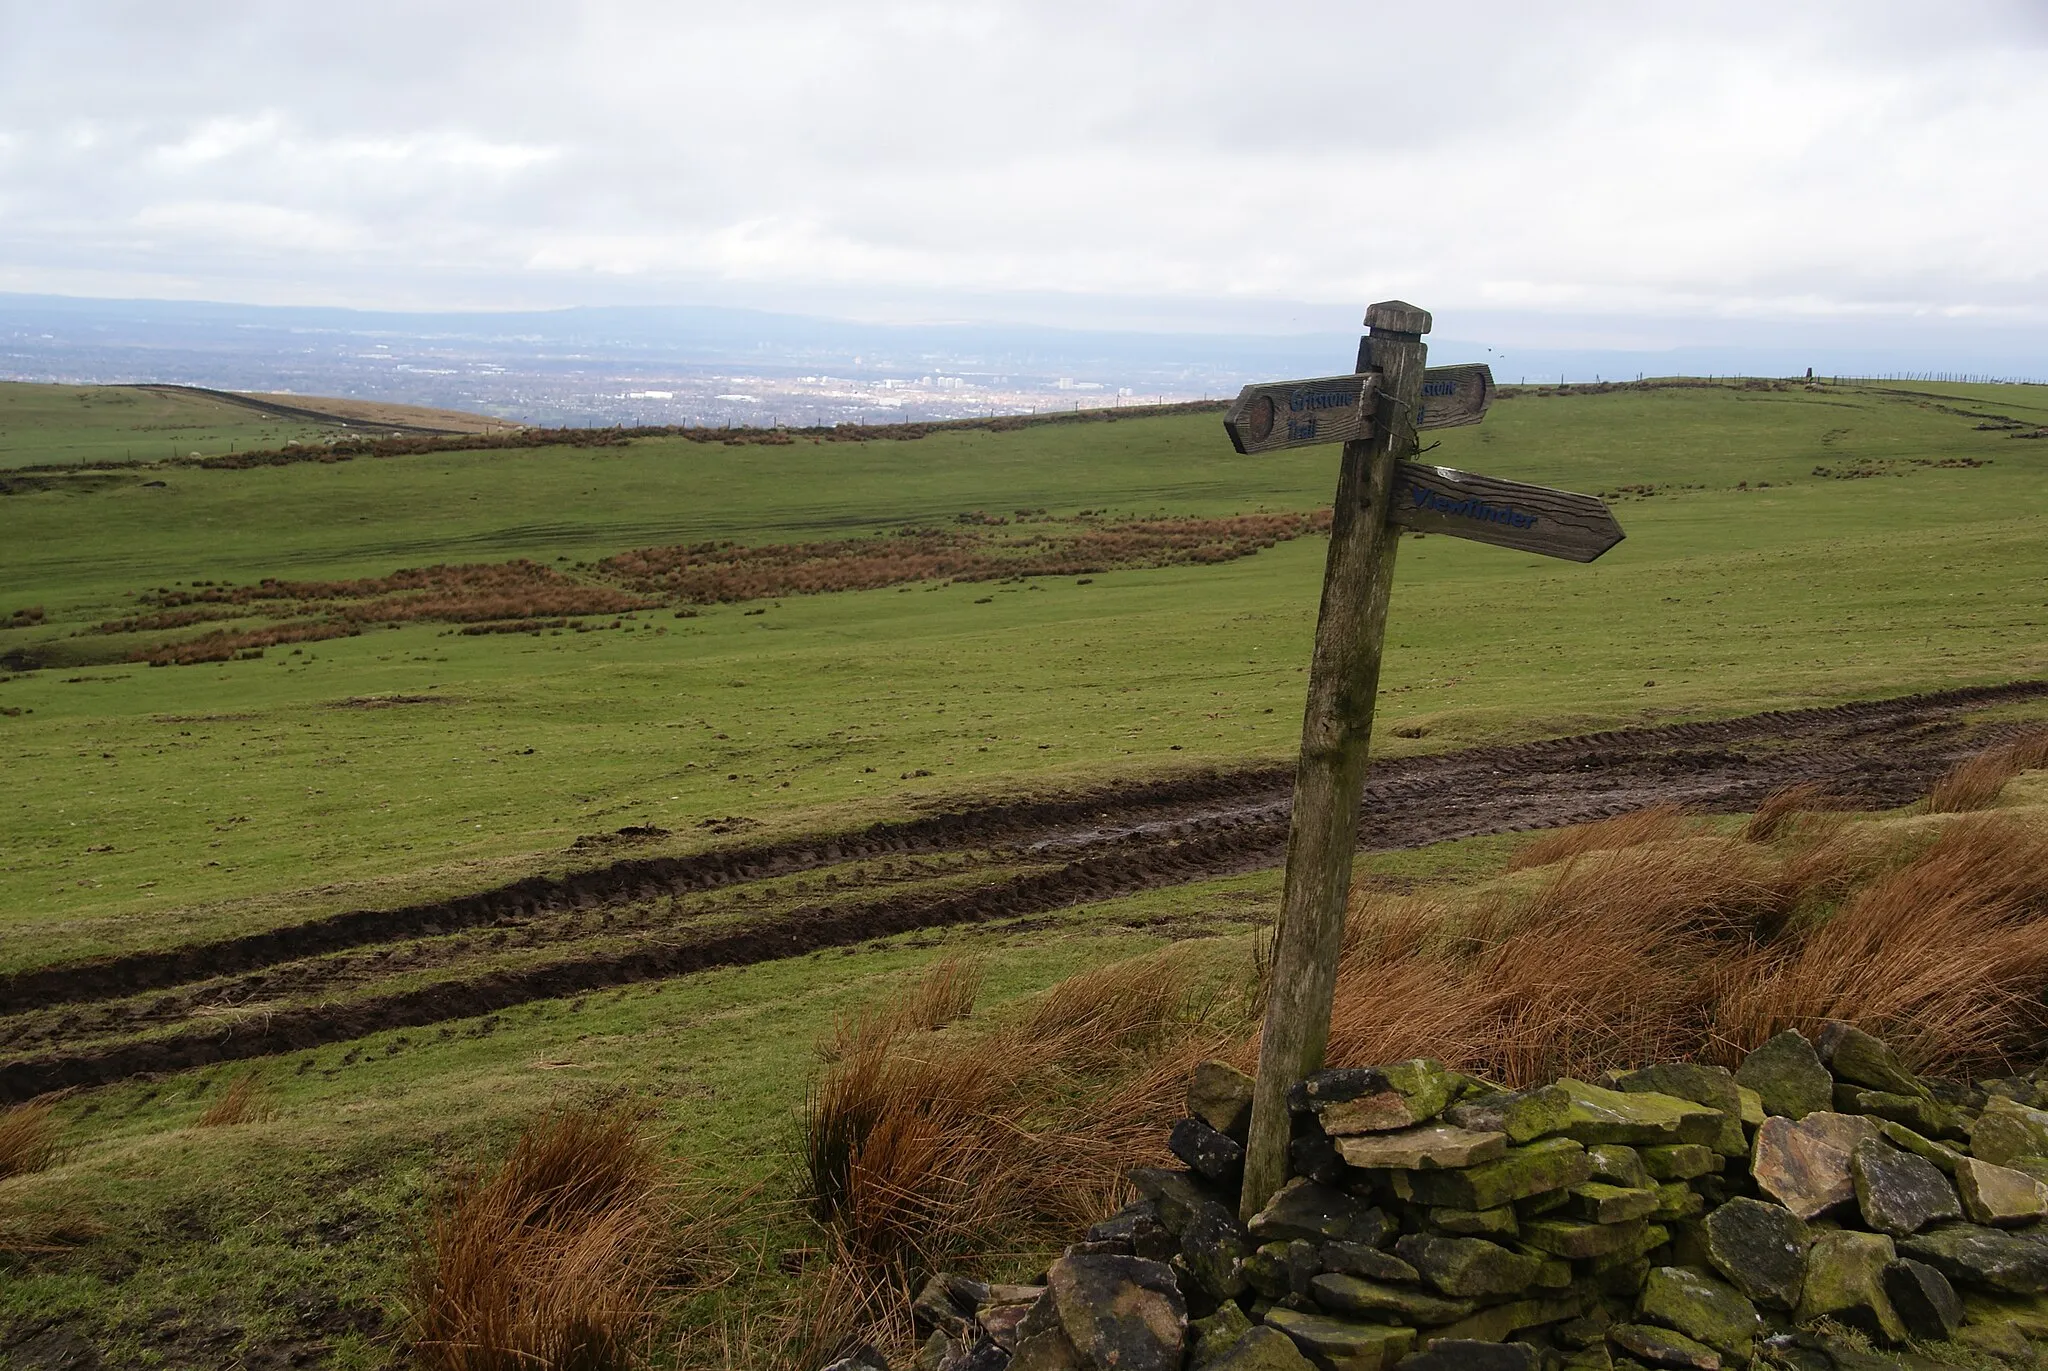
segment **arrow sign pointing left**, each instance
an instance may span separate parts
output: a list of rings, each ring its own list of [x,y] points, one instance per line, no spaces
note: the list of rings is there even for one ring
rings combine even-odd
[[[1603,501],[1596,497],[1418,463],[1402,462],[1396,467],[1389,521],[1418,531],[1440,533],[1579,562],[1594,561],[1626,536]]]
[[[1372,431],[1372,408],[1379,377],[1367,373],[1245,386],[1224,417],[1224,426],[1237,452],[1246,455],[1310,445],[1337,443],[1369,437]]]

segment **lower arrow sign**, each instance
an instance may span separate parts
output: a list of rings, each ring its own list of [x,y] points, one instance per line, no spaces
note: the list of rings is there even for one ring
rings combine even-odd
[[[1625,537],[1605,503],[1596,497],[1418,463],[1398,463],[1389,520],[1416,531],[1440,533],[1579,562],[1592,562]]]

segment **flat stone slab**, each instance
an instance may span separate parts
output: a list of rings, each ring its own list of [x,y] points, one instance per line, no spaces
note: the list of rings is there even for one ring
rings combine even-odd
[[[1570,1100],[1563,1134],[1585,1144],[1614,1143],[1636,1146],[1688,1143],[1709,1144],[1721,1136],[1727,1116],[1720,1111],[1676,1096],[1650,1091],[1615,1091],[1568,1078],[1555,1082]]]
[[[1329,1312],[1375,1321],[1424,1326],[1451,1324],[1476,1312],[1479,1306],[1475,1299],[1443,1297],[1421,1289],[1388,1284],[1342,1274],[1326,1273],[1313,1277],[1310,1294],[1317,1304]]]
[[[1642,1219],[1612,1223],[1590,1222],[1567,1219],[1544,1218],[1525,1222],[1522,1227],[1522,1241],[1527,1246],[1568,1259],[1577,1260],[1609,1255],[1632,1247],[1645,1229]]]
[[[1460,1170],[1392,1172],[1391,1179],[1396,1195],[1415,1202],[1467,1209],[1488,1209],[1551,1191],[1561,1191],[1590,1179],[1591,1164],[1581,1143],[1565,1138],[1550,1138],[1510,1150],[1502,1158]]]
[[[1089,1365],[1128,1371],[1181,1371],[1187,1333],[1186,1307],[1171,1268],[1163,1263],[1122,1256],[1076,1256],[1057,1259],[1047,1272],[1047,1292],[1062,1331]]]
[[[1310,1361],[1322,1371],[1381,1371],[1399,1361],[1415,1348],[1417,1333],[1413,1328],[1358,1322],[1278,1307],[1266,1313],[1265,1324],[1285,1334]]]
[[[1722,1364],[1720,1354],[1704,1344],[1675,1331],[1651,1325],[1621,1323],[1611,1327],[1606,1335],[1614,1347],[1649,1366],[1670,1368],[1674,1371],[1718,1371]]]
[[[2033,1294],[2048,1290],[2048,1244],[1990,1228],[1952,1223],[1931,1229],[1900,1241],[1900,1252],[1934,1267],[1951,1280],[1994,1291],[2017,1294]]]
[[[1189,1115],[1201,1119],[1213,1128],[1242,1142],[1246,1136],[1253,1097],[1254,1078],[1227,1063],[1217,1060],[1208,1060],[1199,1064],[1192,1073],[1186,1097],[1186,1108]]]
[[[1532,1286],[1543,1263],[1540,1258],[1511,1250],[1484,1239],[1410,1233],[1397,1242],[1395,1250],[1400,1257],[1415,1267],[1425,1280],[1447,1295],[1458,1297],[1496,1296],[1521,1293]]]
[[[1738,1362],[1747,1363],[1762,1325],[1753,1303],[1734,1287],[1684,1268],[1658,1267],[1650,1272],[1638,1301],[1637,1318],[1675,1330]]]
[[[1973,1158],[1958,1158],[1954,1171],[1955,1187],[1960,1196],[1963,1210],[1971,1222],[1994,1227],[2015,1227],[2029,1224],[2048,1216],[2048,1186],[2026,1173]]]
[[[1782,1116],[1768,1117],[1758,1131],[1751,1168],[1758,1185],[1800,1219],[1811,1219],[1853,1200],[1856,1194],[1849,1162],[1857,1143],[1879,1135],[1878,1125],[1863,1117],[1818,1111],[1798,1121]]]
[[[1345,1162],[1353,1167],[1415,1170],[1463,1168],[1506,1156],[1509,1141],[1504,1133],[1472,1130],[1448,1124],[1434,1124],[1395,1131],[1342,1136],[1334,1140]]]

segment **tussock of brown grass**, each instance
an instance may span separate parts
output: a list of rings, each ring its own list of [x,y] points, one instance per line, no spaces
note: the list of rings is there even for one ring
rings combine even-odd
[[[1589,852],[1622,849],[1646,843],[1671,841],[1685,836],[1695,828],[1678,805],[1662,804],[1603,820],[1553,831],[1539,836],[1515,854],[1507,864],[1510,871],[1544,866]]]
[[[1463,911],[1435,902],[1371,897],[1352,908],[1338,980],[1327,1059],[1332,1065],[1361,1065],[1413,1056],[1430,1056],[1509,1085],[1685,1054],[1697,1044],[1708,1012],[1699,967],[1728,945],[1746,942],[1748,922],[1773,908],[1778,897],[1758,860],[1732,840],[1699,838],[1583,853],[1567,861],[1525,900],[1497,895]]]
[[[2024,771],[2048,767],[2048,730],[2027,734],[2009,743],[1980,752],[1957,763],[1928,793],[1927,810],[1933,813],[1961,813],[1988,808],[1997,801],[2006,783]]]
[[[1912,861],[1873,880],[1827,918],[1785,945],[1768,948],[1718,969],[1720,1000],[1715,1031],[1725,1056],[1745,1051],[1786,1027],[1811,1032],[1830,1019],[1848,1020],[1886,1038],[1913,1062],[1944,1069],[1996,1066],[2048,1026],[2040,996],[2048,977],[2048,832],[1996,816],[1982,816],[1952,823]]]
[[[0,1112],[0,1180],[43,1170],[53,1162],[57,1154],[60,1128],[51,1106],[46,1103],[31,1101]]]
[[[889,1000],[877,1008],[841,1017],[821,1051],[828,1059],[837,1060],[853,1049],[857,1040],[879,1035],[889,1039],[908,1032],[937,1030],[968,1016],[985,978],[985,965],[979,958],[948,955],[930,964],[914,989],[906,996]]]
[[[538,1367],[601,1371],[632,1365],[651,1318],[665,1201],[659,1158],[628,1115],[569,1109],[544,1116],[528,1128],[499,1167],[464,1174],[436,1206],[429,1234],[414,1262],[410,1280],[414,1357],[424,1371],[525,1371]]]
[[[200,1115],[196,1123],[200,1127],[220,1127],[260,1121],[270,1116],[270,1112],[262,1102],[254,1074],[245,1074],[236,1078],[222,1095]]]
[[[1141,1061],[1183,1017],[1188,990],[1187,973],[1173,960],[1153,957],[1099,969],[1061,983],[995,1029],[957,1039],[910,1035],[902,1022],[870,1016],[839,1034],[840,1056],[823,1071],[808,1100],[800,1141],[813,1212],[839,1236],[851,1256],[901,1270],[928,1269],[981,1238],[999,1237],[1008,1246],[1030,1232],[1051,1233],[1085,1207],[1117,1181],[1060,1146],[1090,1088]]]
[[[1775,789],[1762,800],[1741,831],[1741,837],[1748,842],[1768,842],[1776,838],[1791,820],[1800,815],[1840,808],[1843,803],[1815,782],[1800,782]]]

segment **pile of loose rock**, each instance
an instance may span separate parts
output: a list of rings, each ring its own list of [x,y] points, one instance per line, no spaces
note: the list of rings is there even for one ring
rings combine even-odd
[[[1481,1371],[1714,1371],[1758,1358],[1806,1371],[1950,1361],[2035,1363],[2031,1341],[2048,1334],[2048,1075],[1961,1083],[1913,1076],[1881,1041],[1851,1027],[1831,1024],[1815,1041],[1787,1032],[1757,1048],[1736,1070],[1677,1063],[1512,1093],[1429,1060],[1321,1072],[1294,1087],[1290,1180],[1247,1224],[1239,1221],[1239,1185],[1252,1082],[1222,1062],[1199,1067],[1168,1145],[1187,1169],[1137,1168],[1130,1177],[1141,1198],[1070,1246],[1038,1285],[1000,1286],[940,1275],[917,1298],[921,1371]]]

